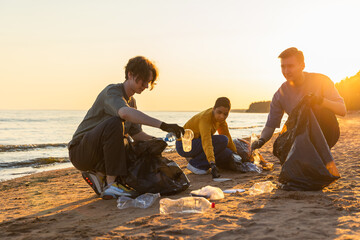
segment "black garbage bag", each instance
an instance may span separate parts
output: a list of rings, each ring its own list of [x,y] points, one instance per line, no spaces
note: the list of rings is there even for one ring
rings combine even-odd
[[[249,162],[251,157],[251,147],[249,142],[243,139],[237,138],[235,139],[233,139],[233,141],[235,145],[238,155],[242,158],[243,162]]]
[[[279,158],[282,168],[279,177],[279,182],[284,184],[283,187],[286,190],[320,190],[340,177],[332,156],[328,145],[310,105],[309,99],[306,95],[291,113],[280,134],[274,143],[273,148],[273,154]]]
[[[233,140],[233,141],[237,150],[238,155],[242,158],[241,161],[236,163],[240,172],[246,173],[247,172],[256,172],[261,173],[262,169],[257,166],[253,163],[253,158],[251,154],[251,147],[249,142],[243,139],[238,138],[234,139]]]
[[[152,139],[154,140],[144,141],[131,146],[127,149],[128,161],[129,165],[128,170],[128,174],[125,181],[127,185],[131,187],[141,194],[146,193],[159,193],[162,195],[171,195],[186,190],[190,185],[190,181],[177,164],[171,160],[161,156],[162,151],[166,148],[167,143],[160,139]]]
[[[338,140],[340,136],[340,131],[339,124],[335,115],[332,111],[326,108],[319,108],[314,111],[314,114],[318,122],[323,133],[327,143],[330,149],[335,145]]]

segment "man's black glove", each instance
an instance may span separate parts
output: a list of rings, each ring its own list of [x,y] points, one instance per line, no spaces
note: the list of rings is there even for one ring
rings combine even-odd
[[[220,176],[218,169],[214,162],[211,162],[210,165],[211,170],[212,178],[219,178]]]
[[[310,105],[321,105],[323,103],[323,99],[325,99],[321,96],[318,96],[311,93],[311,94],[308,95]]]
[[[251,152],[255,150],[255,149],[259,149],[260,148],[265,144],[265,140],[262,138],[261,138],[257,140],[252,143],[251,148]]]
[[[167,132],[171,132],[175,134],[177,138],[180,138],[182,133],[183,134],[185,133],[184,128],[179,126],[176,124],[168,124],[164,122],[162,122],[160,126],[160,129]]]

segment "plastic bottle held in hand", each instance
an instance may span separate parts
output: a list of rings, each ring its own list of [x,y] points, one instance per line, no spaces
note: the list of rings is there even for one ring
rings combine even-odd
[[[259,154],[258,149],[255,149],[252,153],[252,155],[254,160],[254,164],[258,166],[260,166],[260,162],[261,162]],[[252,143],[258,140],[258,138],[256,134],[254,133],[252,133],[251,136],[251,140],[250,145],[254,144]]]
[[[167,142],[172,142],[176,140],[176,138],[174,133],[170,132],[169,134],[168,132],[166,136],[163,140]]]
[[[182,138],[182,143],[184,152],[190,152],[192,148],[192,139],[194,138],[194,134],[192,130],[190,129],[185,129],[185,132]]]
[[[181,213],[201,213],[215,207],[215,203],[211,203],[206,199],[202,197],[183,197],[183,198],[172,200],[174,199],[165,198],[160,200],[160,214]]]

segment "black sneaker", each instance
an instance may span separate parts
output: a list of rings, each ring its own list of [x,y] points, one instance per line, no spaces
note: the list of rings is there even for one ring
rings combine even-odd
[[[88,171],[83,171],[82,174],[82,176],[86,182],[90,185],[97,195],[100,195],[103,191],[105,184],[105,176],[99,177],[96,173]]]

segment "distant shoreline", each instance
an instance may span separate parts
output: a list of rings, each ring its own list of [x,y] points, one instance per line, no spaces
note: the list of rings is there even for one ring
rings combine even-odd
[[[231,109],[231,112],[240,113],[244,113],[248,110],[246,109]]]
[[[252,111],[248,109],[232,109],[231,112],[236,113],[268,113],[268,111]]]

